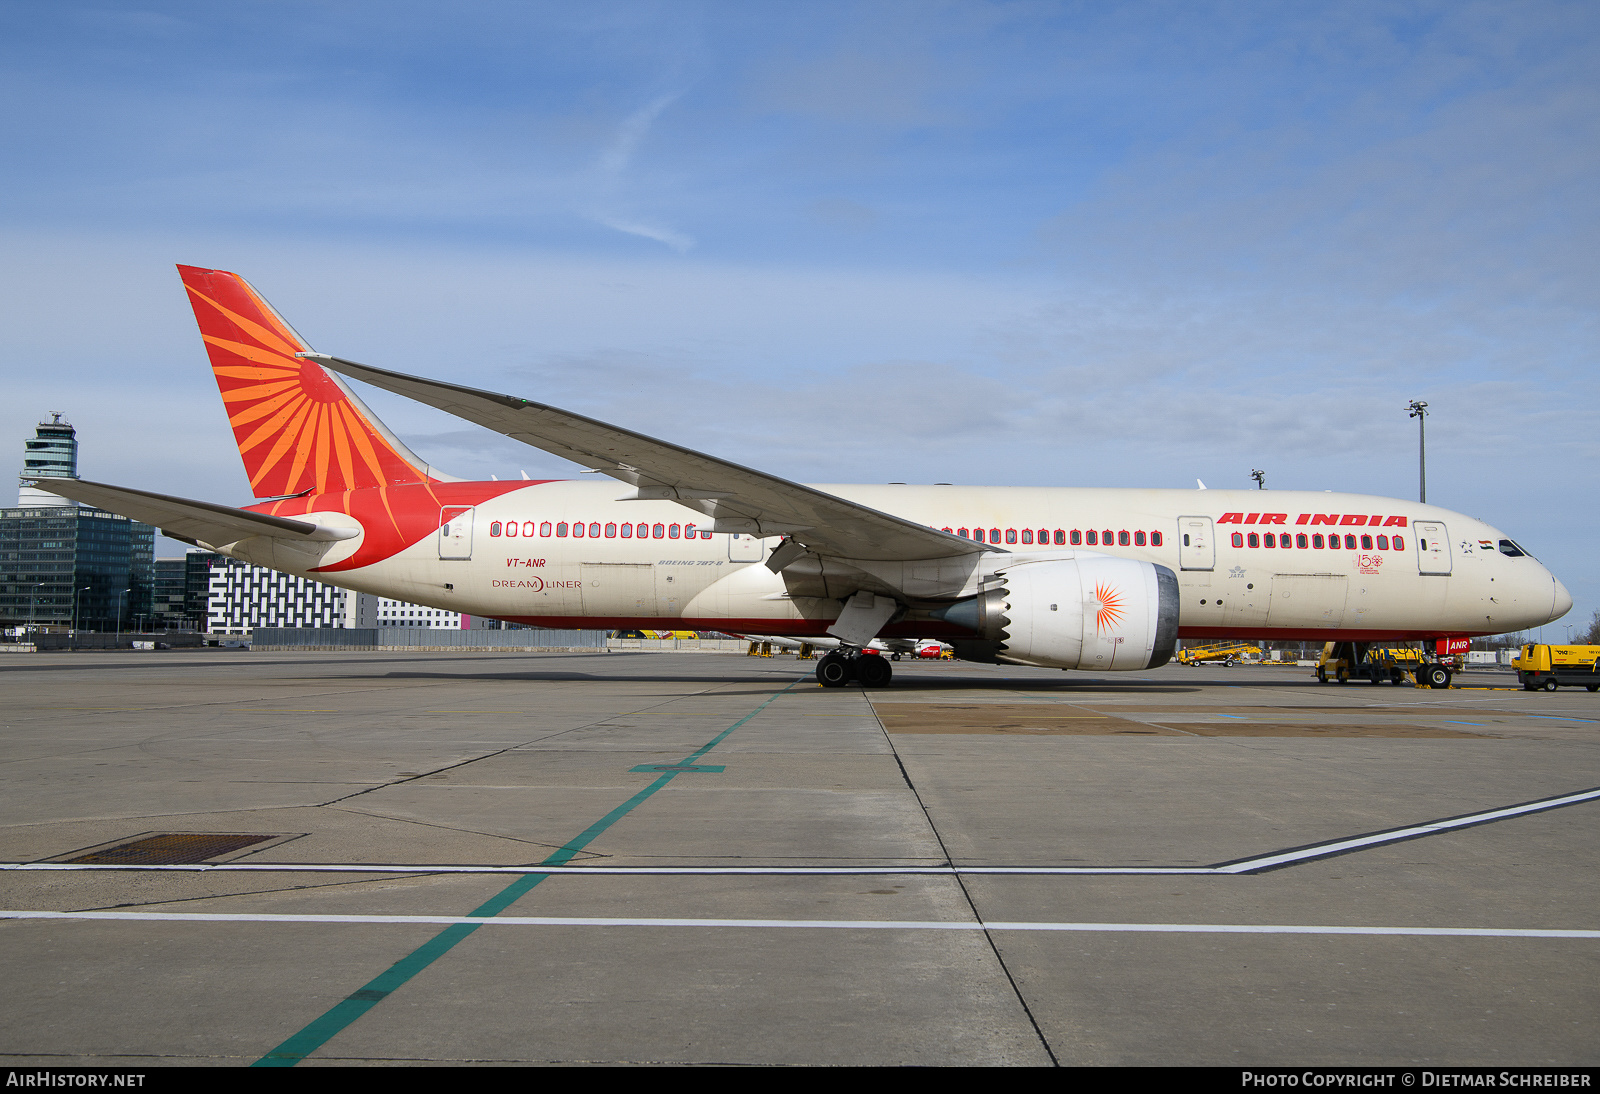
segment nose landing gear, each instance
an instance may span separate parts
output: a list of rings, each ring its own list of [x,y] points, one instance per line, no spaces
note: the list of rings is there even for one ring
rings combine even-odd
[[[831,688],[844,687],[854,679],[864,687],[883,687],[888,685],[892,677],[892,668],[888,660],[881,656],[853,651],[843,652],[835,651],[829,653],[819,660],[815,673],[820,686]]]

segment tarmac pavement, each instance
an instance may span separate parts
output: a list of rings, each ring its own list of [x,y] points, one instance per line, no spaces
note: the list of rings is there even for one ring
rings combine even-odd
[[[259,653],[214,650],[20,655],[0,664],[0,862],[37,866],[0,871],[0,934],[8,990],[0,1001],[0,1055],[9,1065],[330,1065],[360,1063],[1594,1065],[1600,1057],[1600,702],[1584,691],[1521,693],[1503,673],[1468,674],[1451,691],[1316,683],[1305,668],[1181,668],[1107,677],[1000,666],[899,662],[889,689],[819,689],[806,662],[721,654]],[[203,833],[261,841],[205,857],[212,869],[106,869],[121,847],[152,836]]]

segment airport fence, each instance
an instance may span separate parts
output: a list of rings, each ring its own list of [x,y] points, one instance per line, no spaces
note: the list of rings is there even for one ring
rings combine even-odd
[[[612,638],[607,641],[607,649],[619,651],[703,651],[744,653],[749,644],[747,640],[723,638]]]
[[[418,628],[257,628],[250,636],[250,647],[255,650],[312,651],[444,652],[449,651],[552,652],[604,652],[607,647],[607,632],[603,630],[522,629],[518,630],[453,630]]]

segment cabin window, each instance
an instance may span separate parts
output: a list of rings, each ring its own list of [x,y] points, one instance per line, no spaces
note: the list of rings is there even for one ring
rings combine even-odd
[[[597,522],[592,522],[589,526],[589,536],[592,538],[596,538],[600,536],[601,525]]]
[[[1306,534],[1301,533],[1296,535],[1296,544],[1299,549],[1306,549],[1308,546],[1308,538]]]
[[[1082,541],[1082,534],[1079,530],[1075,529],[1070,532],[1070,543],[1073,545],[1081,545]]]
[[[605,538],[615,538],[617,534],[617,525],[614,523],[607,523],[605,526]]]
[[[1356,538],[1354,534],[1349,534],[1344,537],[1346,549],[1356,550]]]
[[[1322,549],[1324,546],[1324,538],[1322,534],[1315,534],[1311,537],[1313,549]]]
[[[1143,531],[1135,531],[1133,537],[1135,546],[1145,546],[1146,542],[1146,533]]]
[[[1098,533],[1094,530],[1091,529],[1086,532],[1086,545],[1098,545]]]
[[[1279,535],[1279,545],[1280,549],[1286,549],[1291,547],[1291,536],[1287,533],[1283,533]]]
[[[1005,530],[1005,542],[1008,544],[1016,544],[1018,540],[1017,530],[1013,528]]]
[[[1360,538],[1361,549],[1369,551],[1373,549],[1373,538],[1369,535],[1362,535]]]
[[[951,534],[953,530],[949,527],[945,527],[940,530],[948,534]]]
[[[576,538],[583,538],[585,535],[585,525],[581,522],[575,522],[572,527],[572,535]]]
[[[1022,541],[1025,544],[1032,544],[1034,534],[1032,529],[1023,529],[1021,533]]]
[[[632,538],[633,530],[633,525],[630,523],[620,525],[620,534],[621,538]]]
[[[1037,542],[1040,544],[1048,544],[1049,540],[1048,529],[1039,529],[1037,535]]]
[[[653,538],[659,539],[665,537],[665,528],[664,524],[658,523],[653,526],[651,533]]]
[[[713,534],[711,530],[700,530],[699,535],[702,540],[707,540],[711,539]]]
[[[1102,545],[1109,546],[1113,544],[1113,540],[1114,534],[1112,530],[1107,529],[1102,532]]]
[[[993,544],[999,544],[1001,541],[1001,530],[997,528],[990,528],[990,538],[989,542]]]
[[[684,527],[683,538],[689,540],[696,538],[696,525],[687,523]]]
[[[1056,545],[1065,545],[1066,539],[1066,534],[1064,529],[1055,529],[1053,533],[1053,540]]]
[[[1156,546],[1158,547],[1163,545],[1163,536],[1161,532],[1157,531],[1153,531],[1150,535],[1150,542],[1152,546]]]
[[[1388,550],[1389,548],[1388,535],[1380,535],[1376,537],[1377,548],[1381,550]]]
[[[1392,545],[1394,550],[1405,550],[1403,539],[1401,536],[1396,535],[1392,539]]]
[[[668,537],[672,539],[676,539],[680,538],[680,525],[674,523],[668,526]]]
[[[497,537],[501,535],[502,523],[497,521],[490,524],[490,537]]]
[[[969,538],[968,528],[962,527],[957,529],[956,534],[962,538]]]
[[[1263,538],[1265,547],[1271,548],[1276,546],[1275,535],[1271,533],[1266,533]]]
[[[639,523],[637,531],[637,538],[649,538],[650,526],[646,523]]]
[[[1131,540],[1129,532],[1125,530],[1118,532],[1118,544],[1122,546],[1128,546],[1131,544]]]
[[[565,537],[568,533],[568,525],[564,522],[558,522],[556,525],[556,537]]]
[[[1232,546],[1237,547],[1244,547],[1244,538],[1242,533],[1234,532],[1231,538]]]
[[[549,537],[552,533],[552,524],[549,522],[543,522],[540,526],[540,535],[543,537]]]
[[[1249,533],[1247,539],[1249,547],[1254,548],[1260,546],[1258,533]]]

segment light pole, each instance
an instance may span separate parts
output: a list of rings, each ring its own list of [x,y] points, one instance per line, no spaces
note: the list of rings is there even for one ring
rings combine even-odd
[[[35,608],[37,590],[47,583],[42,582],[33,584],[30,590],[29,635],[35,634],[37,630]]]
[[[85,586],[80,588],[75,587],[73,591],[72,610],[72,621],[70,631],[69,648],[74,651],[76,647],[76,631],[77,627],[79,594],[93,587]]]
[[[1264,490],[1264,480],[1265,474],[1263,470],[1253,469],[1250,474],[1252,478],[1258,483],[1258,489]]]
[[[1412,400],[1409,404],[1410,412],[1409,417],[1418,419],[1419,423],[1419,501],[1425,504],[1426,500],[1425,445],[1425,418],[1427,414],[1428,403]]]

